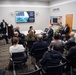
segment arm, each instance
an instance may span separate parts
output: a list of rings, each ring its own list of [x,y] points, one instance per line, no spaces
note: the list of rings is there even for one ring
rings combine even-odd
[[[48,34],[48,38],[53,36],[53,29],[51,29]]]
[[[41,60],[40,61],[41,65],[44,65],[46,62],[47,56],[47,52],[45,52]]]

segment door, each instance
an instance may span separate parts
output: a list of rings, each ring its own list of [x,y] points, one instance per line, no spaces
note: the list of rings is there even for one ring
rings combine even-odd
[[[66,24],[68,24],[70,28],[70,33],[72,31],[73,19],[73,14],[67,14],[66,17]]]

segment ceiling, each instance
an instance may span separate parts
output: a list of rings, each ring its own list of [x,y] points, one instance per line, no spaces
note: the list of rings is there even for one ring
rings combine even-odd
[[[33,1],[38,2],[39,1],[44,2],[48,2],[59,1],[57,2],[62,1],[72,1],[70,0],[0,0],[1,1]]]
[[[55,0],[22,0],[22,1],[42,1],[45,2],[46,1],[46,2],[55,1]],[[11,1],[11,0],[0,0],[0,1]],[[12,0],[12,1],[21,1],[21,0]],[[57,0],[56,1],[57,1]]]

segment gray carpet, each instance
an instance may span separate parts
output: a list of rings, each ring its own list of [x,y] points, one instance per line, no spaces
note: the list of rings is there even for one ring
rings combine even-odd
[[[6,44],[5,41],[6,40],[0,40],[0,69],[4,69],[6,71],[6,75],[12,75],[12,71],[8,70],[8,66],[10,57],[9,52],[9,48],[11,45],[11,41],[10,43],[9,41],[10,44]],[[29,55],[27,62],[24,64],[27,64],[20,69],[21,70],[17,70],[17,72],[25,72],[34,70],[34,67],[31,63],[31,57]]]

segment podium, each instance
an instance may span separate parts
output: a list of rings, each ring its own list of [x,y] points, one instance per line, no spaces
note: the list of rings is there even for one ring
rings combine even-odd
[[[13,26],[11,25],[12,26],[8,26],[8,37],[12,37],[13,35]]]

